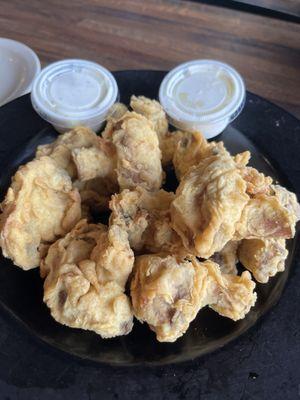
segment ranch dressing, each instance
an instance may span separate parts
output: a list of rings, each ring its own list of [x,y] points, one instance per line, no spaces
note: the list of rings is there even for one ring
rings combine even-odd
[[[60,133],[79,125],[83,125],[91,128],[96,131],[100,129],[112,106],[117,101],[118,95],[118,89],[117,84],[112,74],[105,68],[95,63],[83,60],[64,60],[51,64],[45,68],[35,80],[33,84],[31,99],[34,108],[40,116],[52,124]]]
[[[242,79],[238,72],[228,65],[214,60],[195,60],[180,65],[169,72],[163,80],[159,92],[159,98],[162,105],[166,112],[171,123],[177,128],[188,131],[201,131],[206,138],[210,138],[215,136],[222,132],[226,127],[241,111],[244,105],[245,99],[245,87]]]

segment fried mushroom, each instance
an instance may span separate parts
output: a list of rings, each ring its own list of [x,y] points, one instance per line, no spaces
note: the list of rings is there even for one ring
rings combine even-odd
[[[144,255],[136,258],[134,275],[131,285],[131,296],[135,316],[142,322],[147,322],[150,327],[156,334],[157,340],[161,342],[173,342],[185,333],[191,321],[196,317],[197,313],[205,304],[206,288],[205,272],[196,262],[184,261],[178,262],[176,258],[171,256],[157,255]]]
[[[179,181],[191,167],[196,165],[203,159],[206,154],[204,153],[207,148],[208,144],[206,140],[200,132],[194,133],[183,132],[179,141],[175,149],[173,159],[173,163],[176,175]]]
[[[242,240],[238,250],[238,255],[239,259],[245,268],[251,272],[256,280],[261,283],[267,283],[270,277],[274,276],[279,272],[285,271],[285,261],[288,255],[288,252],[285,246],[285,239],[265,239],[261,238],[259,239]]]
[[[191,134],[188,132],[176,130],[177,131],[172,131],[167,132],[164,136],[160,138],[160,143],[159,143],[162,154],[162,165],[165,167],[171,165],[173,161],[173,165],[174,163],[174,155],[178,146],[178,144],[186,138],[189,138]]]
[[[80,198],[77,189],[73,189],[71,179],[64,169],[58,167],[55,161],[46,156],[30,162],[20,167],[13,178],[5,198],[1,205],[2,213],[0,217],[0,243],[4,257],[10,258],[18,266],[25,270],[31,269],[39,265],[41,258],[41,249],[70,231],[81,217]]]
[[[161,190],[153,192],[149,192],[141,187],[138,187],[134,190],[124,190],[119,194],[115,194],[110,201],[110,208],[112,212],[110,219],[110,224],[119,226],[128,233],[129,241],[130,245],[135,251],[140,252],[146,251],[155,252],[165,251],[178,254],[183,252],[188,253],[184,249],[180,238],[172,228],[171,224],[170,209],[170,205],[174,197],[174,193]]]
[[[111,140],[114,131],[118,125],[119,122],[122,118],[128,111],[128,109],[125,104],[121,103],[115,103],[112,108],[111,112],[106,121],[106,125],[104,130],[102,131],[101,135],[103,138]]]
[[[117,281],[108,279],[104,282],[99,281],[96,262],[91,259],[91,254],[97,243],[106,232],[106,227],[102,225],[87,224],[86,220],[81,220],[71,232],[51,246],[45,259],[41,264],[41,275],[46,278],[44,284],[44,301],[50,309],[52,317],[59,323],[75,328],[94,331],[104,339],[127,334],[131,331],[133,324],[133,317],[129,299],[124,293],[124,289]]]
[[[84,127],[79,126],[63,134],[59,135],[55,141],[49,144],[38,146],[35,157],[38,159],[43,156],[48,156],[52,158],[57,164],[61,168],[65,169],[68,173],[72,179],[76,179],[78,175],[76,166],[73,160],[72,155],[72,150],[79,148],[88,148],[96,146],[99,138],[91,129]]]
[[[171,205],[171,214],[173,227],[180,236],[186,248],[195,255],[202,258],[208,258],[223,248],[229,240],[233,239],[236,223],[240,220],[242,212],[249,198],[246,192],[246,183],[241,177],[237,167],[233,159],[223,146],[218,146],[215,151],[201,161],[198,165],[191,168],[183,177],[177,189],[175,198]]]
[[[142,322],[147,322],[152,330],[155,331],[157,339],[162,342],[173,342],[185,333],[190,323],[196,316],[199,310],[207,305],[220,314],[234,320],[244,318],[256,301],[255,284],[251,279],[249,272],[245,272],[240,276],[222,274],[217,264],[210,261],[200,262],[195,258],[188,260],[179,260],[174,256],[159,254],[145,255],[136,258],[133,278],[131,284],[131,297],[135,316]]]
[[[112,140],[116,148],[117,156],[117,165],[116,169],[118,182],[121,189],[126,189],[134,188],[139,185],[148,190],[156,190],[160,188],[163,180],[163,173],[161,163],[161,153],[159,146],[157,135],[146,118],[138,114],[132,112],[126,114],[122,120],[120,128],[113,133]]]
[[[239,244],[239,243],[240,242],[231,240],[232,241],[227,242],[227,243],[221,251],[214,254],[211,258],[211,260],[218,264],[222,273],[236,275],[237,273],[237,269],[236,265],[238,262],[237,252]]]
[[[137,113],[142,115],[151,121],[154,129],[157,134],[160,141],[168,132],[168,121],[165,112],[159,102],[155,100],[150,99],[144,96],[136,96],[132,95],[130,101],[130,105],[133,110]]]
[[[72,158],[76,166],[77,172],[77,176],[79,181],[84,182],[96,178],[100,178],[108,180],[112,182],[117,182],[117,179],[115,171],[117,162],[115,149],[112,143],[109,141],[100,138],[97,142],[97,146],[76,148],[72,150]]]
[[[242,212],[241,217],[236,226],[235,239],[252,239],[261,238],[270,239],[274,238],[281,239],[288,239],[293,237],[295,233],[295,227],[296,221],[295,214],[281,204],[279,200],[276,196],[263,195],[259,195],[254,198],[251,198]]]
[[[116,282],[121,287],[124,289],[128,278],[132,270],[134,262],[134,254],[129,245],[128,236],[127,232],[116,225],[109,226],[108,232],[101,233],[91,254],[91,258],[96,264],[96,270],[98,282],[102,285],[112,281]]]
[[[47,145],[39,146],[36,153],[36,158],[40,158],[45,153],[54,160],[60,167],[65,169],[72,179],[74,186],[79,190],[82,200],[82,213],[86,216],[90,215],[94,210],[98,212],[103,210],[107,210],[109,198],[113,192],[118,191],[118,185],[116,172],[117,160],[115,147],[112,142],[96,135],[91,129],[84,127],[77,127],[59,136],[54,142]]]

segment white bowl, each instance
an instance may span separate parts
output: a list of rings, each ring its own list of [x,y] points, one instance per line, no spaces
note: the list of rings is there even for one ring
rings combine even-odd
[[[30,92],[32,83],[36,75],[40,72],[41,68],[40,62],[38,56],[27,46],[22,43],[10,39],[0,38],[0,106],[5,104],[14,99]]]

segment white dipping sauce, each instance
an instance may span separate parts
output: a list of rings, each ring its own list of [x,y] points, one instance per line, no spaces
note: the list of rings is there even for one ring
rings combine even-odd
[[[181,65],[170,71],[163,80],[160,87],[159,96],[160,101],[168,116],[170,121],[175,127],[188,131],[201,131],[206,138],[210,138],[215,136],[222,132],[231,121],[239,114],[243,107],[245,99],[245,88],[244,83],[240,75],[233,68],[226,64],[212,60],[195,60]]]
[[[101,66],[95,63],[83,60],[64,60],[50,65],[44,69],[34,82],[32,92],[31,98],[33,106],[38,113],[55,127],[60,133],[79,125],[84,125],[89,127],[96,131],[99,130],[107,116],[112,105],[116,102],[118,95],[118,89],[117,84],[112,74],[107,70]]]

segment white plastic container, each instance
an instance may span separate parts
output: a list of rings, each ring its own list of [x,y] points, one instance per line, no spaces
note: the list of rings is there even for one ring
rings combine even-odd
[[[108,114],[112,106],[118,100],[118,87],[115,78],[108,70],[96,63],[84,60],[72,59],[68,59],[51,64],[44,69],[42,71],[33,82],[31,97],[32,104],[37,113],[43,118],[52,124],[57,131],[61,133],[76,126],[81,125],[87,126],[96,131],[100,129]]]
[[[237,71],[227,64],[213,60],[195,60],[179,65],[168,73],[162,81],[159,92],[159,99],[168,116],[170,123],[179,129],[192,132],[199,131],[208,139],[213,137],[221,133],[226,128],[228,124],[236,118],[244,107],[245,99],[245,86],[243,80]]]

